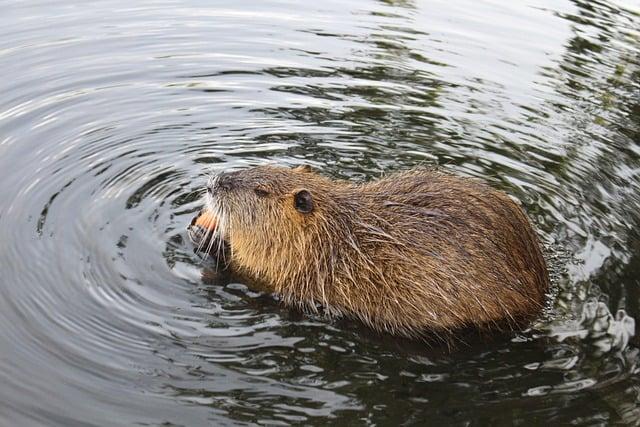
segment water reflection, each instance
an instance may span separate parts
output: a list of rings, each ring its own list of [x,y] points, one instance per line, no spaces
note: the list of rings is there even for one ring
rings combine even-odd
[[[557,91],[563,98],[564,104],[550,103],[551,116],[556,118],[555,125],[567,129],[564,160],[553,171],[562,184],[562,202],[556,202],[563,219],[555,231],[580,261],[570,270],[571,278],[586,288],[591,282],[599,285],[593,292],[604,290],[609,297],[609,306],[612,311],[626,308],[634,318],[638,315],[638,297],[623,301],[628,293],[637,294],[638,280],[615,280],[609,283],[599,278],[609,276],[623,264],[629,264],[633,270],[633,259],[637,257],[637,236],[634,225],[638,223],[638,176],[633,172],[639,165],[637,132],[640,122],[634,113],[638,89],[634,82],[638,74],[637,38],[629,36],[634,24],[633,15],[620,14],[620,10],[597,2],[577,3],[577,14],[563,16],[574,23],[575,36],[567,42],[567,51],[558,69],[544,71],[557,81]],[[572,202],[566,195],[570,194],[575,195]]]

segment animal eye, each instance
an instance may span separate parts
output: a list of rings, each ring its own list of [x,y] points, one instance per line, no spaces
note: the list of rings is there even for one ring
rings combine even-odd
[[[254,190],[255,194],[260,197],[265,197],[269,195],[269,192],[265,189],[261,187],[255,187]]]

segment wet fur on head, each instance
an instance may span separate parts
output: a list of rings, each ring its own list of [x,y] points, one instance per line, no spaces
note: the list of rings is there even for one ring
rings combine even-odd
[[[474,180],[432,170],[411,170],[390,175],[375,181],[359,184],[327,178],[306,167],[288,168],[262,166],[218,175],[210,178],[206,207],[220,219],[216,234],[229,244],[231,266],[264,282],[288,304],[316,312],[318,303],[330,314],[354,316],[375,329],[407,336],[421,335],[425,330],[446,336],[450,331],[471,326],[490,329],[519,327],[538,313],[542,306],[549,283],[545,263],[534,232],[521,208],[505,194]]]

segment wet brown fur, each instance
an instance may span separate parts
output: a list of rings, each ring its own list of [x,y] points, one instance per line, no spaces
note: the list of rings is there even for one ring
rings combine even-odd
[[[280,295],[285,303],[316,311],[319,303],[328,313],[356,318],[375,329],[405,336],[417,336],[427,332],[439,335],[470,326],[485,329],[519,328],[538,314],[543,305],[549,282],[546,266],[536,235],[522,209],[507,195],[475,180],[437,171],[420,169],[396,173],[367,183],[332,180],[303,167],[293,169],[270,166],[262,166],[220,175],[210,183],[212,194],[207,199],[208,208],[220,218],[218,231],[230,247],[231,267],[256,278]],[[304,188],[312,195],[313,209],[310,213],[299,212],[294,205],[295,194]]]

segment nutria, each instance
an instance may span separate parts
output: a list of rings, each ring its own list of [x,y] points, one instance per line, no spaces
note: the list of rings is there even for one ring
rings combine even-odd
[[[537,237],[524,212],[509,196],[478,181],[435,170],[413,170],[396,173],[364,184],[329,179],[306,167],[289,168],[270,166],[260,166],[249,169],[219,174],[209,179],[204,207],[217,218],[213,252],[223,251],[228,246],[226,257],[230,267],[258,280],[280,296],[285,303],[314,311],[320,306],[326,313],[359,319],[376,330],[412,337],[428,333],[439,334],[470,327],[486,330],[519,328],[536,316],[544,305],[549,278]]]

